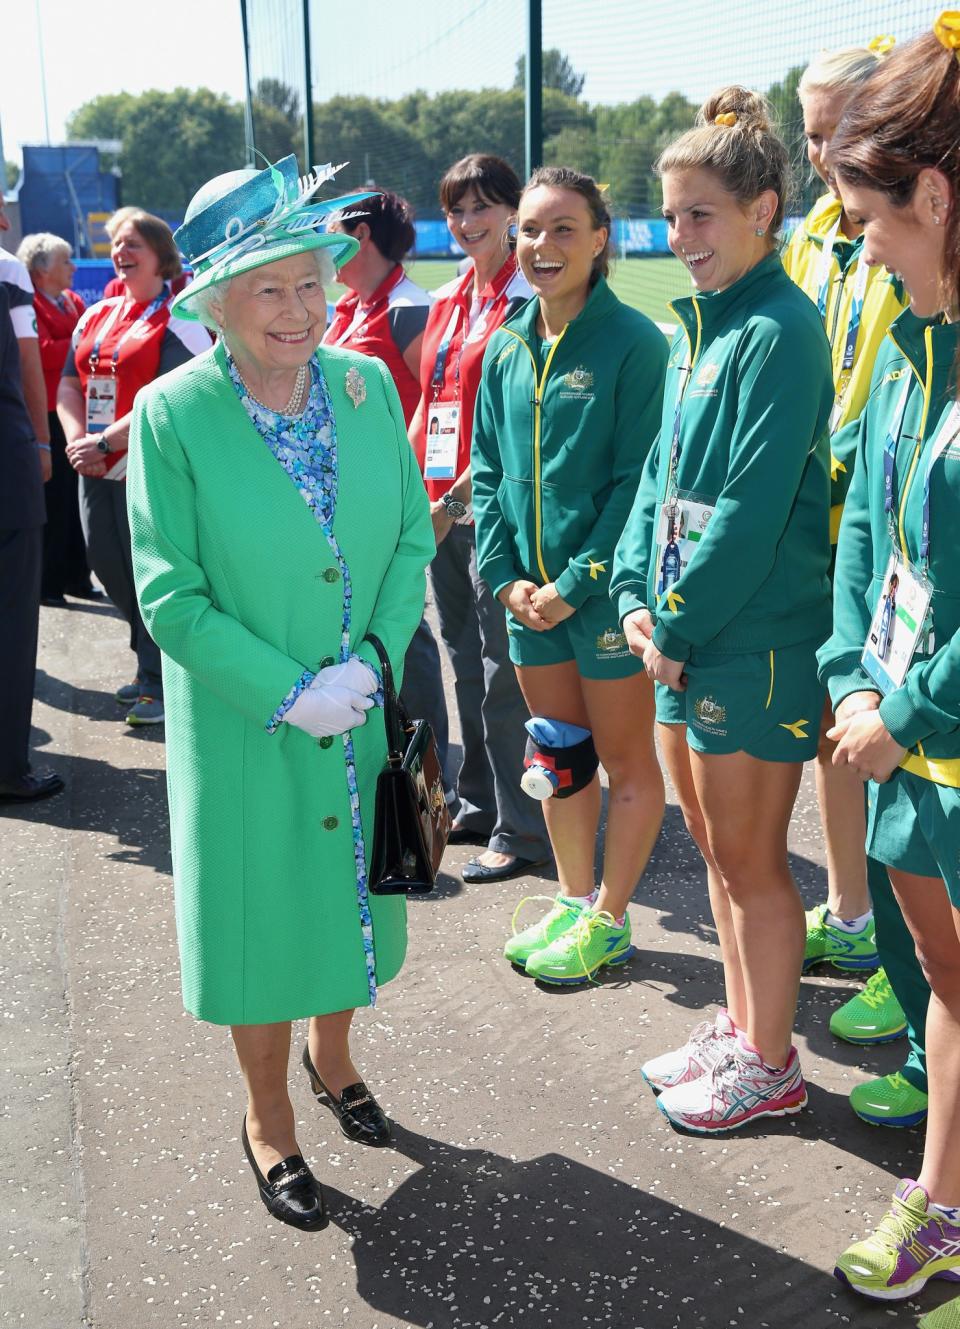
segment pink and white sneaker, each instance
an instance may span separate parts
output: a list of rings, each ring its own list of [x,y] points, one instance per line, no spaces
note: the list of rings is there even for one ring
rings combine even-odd
[[[796,1050],[792,1048],[784,1070],[772,1071],[765,1066],[760,1055],[740,1034],[711,1070],[698,1078],[665,1091],[657,1100],[657,1106],[676,1128],[702,1134],[723,1133],[738,1129],[758,1117],[789,1115],[799,1111],[807,1104],[807,1094]]]
[[[641,1068],[641,1075],[656,1094],[693,1081],[708,1073],[726,1053],[732,1051],[737,1031],[726,1010],[721,1007],[713,1022],[703,1021],[694,1028],[688,1040],[682,1047],[649,1060]]]

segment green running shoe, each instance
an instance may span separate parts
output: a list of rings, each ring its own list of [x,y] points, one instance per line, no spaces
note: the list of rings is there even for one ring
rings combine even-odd
[[[625,916],[623,927],[618,927],[610,913],[587,909],[582,911],[574,926],[566,930],[554,941],[533,953],[526,964],[526,974],[545,983],[557,985],[577,984],[591,981],[601,967],[624,964],[633,953],[629,915]]]
[[[960,1226],[928,1208],[927,1192],[912,1180],[904,1179],[897,1186],[891,1207],[872,1235],[848,1248],[838,1259],[834,1272],[836,1277],[864,1296],[885,1301],[906,1299],[918,1294],[931,1278],[960,1281]]]
[[[926,1119],[927,1113],[928,1095],[916,1087],[900,1072],[895,1072],[857,1086],[851,1091],[849,1098],[851,1106],[858,1117],[870,1124],[894,1127],[908,1127],[918,1125]]]
[[[583,904],[557,893],[556,897],[537,896],[527,897],[520,901],[514,914],[514,934],[507,942],[504,948],[504,956],[509,962],[522,968],[533,953],[553,942],[577,922],[584,908]],[[515,929],[516,919],[523,906],[532,900],[550,901],[554,906],[540,921],[518,933]]]
[[[864,989],[835,1011],[829,1022],[830,1031],[838,1038],[857,1045],[871,1045],[895,1040],[906,1032],[907,1022],[902,1008],[893,991],[885,972],[881,967],[867,982]]]
[[[826,917],[828,910],[825,904],[806,912],[806,945],[803,967],[804,972],[816,965],[828,961],[843,971],[873,969],[879,965],[879,959],[875,938],[875,925],[872,917],[861,931],[851,933],[828,923]]]
[[[936,1308],[921,1318],[918,1324],[918,1329],[960,1329],[960,1297],[955,1299]]]

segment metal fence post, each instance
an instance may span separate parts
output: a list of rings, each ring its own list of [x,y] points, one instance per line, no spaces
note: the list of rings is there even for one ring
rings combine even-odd
[[[314,120],[312,90],[310,10],[310,0],[303,0],[302,8],[303,16],[304,66],[304,148],[305,157],[304,173],[308,174],[314,166]]]
[[[528,179],[536,167],[542,164],[543,147],[542,86],[542,0],[527,0],[527,44],[525,68],[525,172]]]

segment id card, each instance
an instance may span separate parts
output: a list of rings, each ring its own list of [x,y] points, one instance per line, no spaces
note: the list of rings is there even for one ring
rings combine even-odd
[[[916,652],[927,617],[931,598],[930,586],[895,552],[891,557],[884,575],[882,590],[870,626],[861,659],[863,667],[885,695],[901,686]]]
[[[86,397],[86,427],[88,433],[99,433],[116,421],[116,380],[112,377],[93,376],[88,379]]]
[[[456,479],[459,442],[460,404],[451,403],[432,403],[427,406],[427,429],[424,474],[426,479]]]
[[[694,496],[679,496],[662,504],[657,527],[657,574],[656,595],[661,596],[678,579],[686,568],[707,528],[716,508]]]

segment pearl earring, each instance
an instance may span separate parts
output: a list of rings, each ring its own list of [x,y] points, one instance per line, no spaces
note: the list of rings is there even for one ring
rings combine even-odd
[[[755,230],[755,235],[759,238],[763,238],[765,234],[764,228],[758,227]]]

